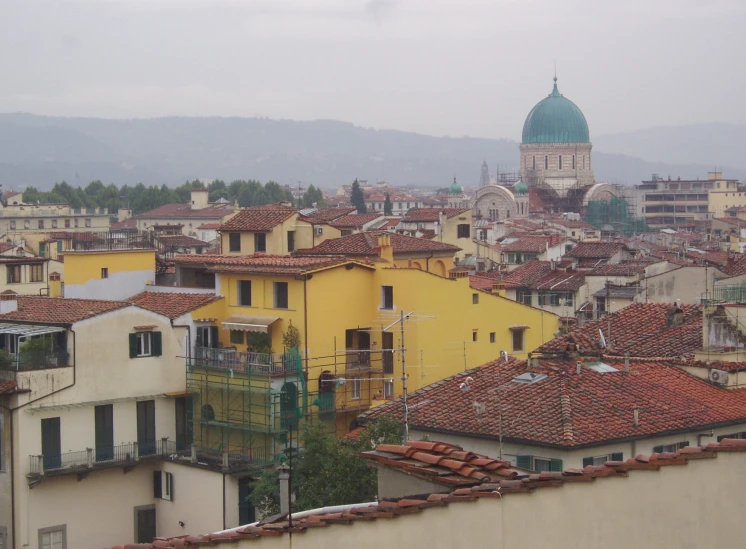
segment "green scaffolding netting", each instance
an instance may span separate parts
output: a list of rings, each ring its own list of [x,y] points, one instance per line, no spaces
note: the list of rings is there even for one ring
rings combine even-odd
[[[636,217],[631,213],[627,201],[623,198],[614,197],[607,201],[589,201],[586,211],[585,221],[601,230],[610,226],[617,232],[630,236],[637,233],[650,231],[644,219]]]

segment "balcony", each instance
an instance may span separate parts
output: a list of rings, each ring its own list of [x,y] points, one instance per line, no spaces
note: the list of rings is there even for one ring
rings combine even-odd
[[[29,455],[29,472],[27,476],[32,487],[43,478],[77,473],[81,479],[94,470],[118,467],[122,467],[128,470],[143,462],[164,459],[229,472],[233,472],[257,466],[269,464],[266,453],[263,449],[248,449],[244,451],[219,451],[164,439],[143,443],[136,442],[119,445],[51,455]]]
[[[191,360],[191,367],[216,369],[252,373],[257,373],[271,375],[297,372],[297,361],[289,356],[282,353],[267,353],[245,352],[227,348],[218,348],[196,347],[194,356]]]

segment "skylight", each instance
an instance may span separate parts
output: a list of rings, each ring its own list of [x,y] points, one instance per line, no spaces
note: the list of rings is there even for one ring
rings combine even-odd
[[[605,373],[611,373],[618,372],[619,370],[609,365],[599,361],[591,362],[583,363],[583,367],[584,366],[592,370],[602,374]]]
[[[522,384],[529,385],[536,383],[548,377],[546,374],[537,373],[533,372],[526,372],[512,379],[513,382]]]

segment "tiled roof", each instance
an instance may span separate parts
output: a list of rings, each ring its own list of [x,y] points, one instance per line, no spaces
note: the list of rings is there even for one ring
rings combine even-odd
[[[168,246],[187,247],[205,247],[209,245],[208,243],[198,239],[184,235],[160,235],[156,238],[163,244]]]
[[[705,253],[690,249],[687,253],[687,257],[688,257],[699,263],[707,262],[708,263],[719,266],[728,265],[729,253],[724,251],[704,251]]]
[[[625,247],[624,242],[581,242],[565,255],[579,259],[584,258],[610,258]]]
[[[219,219],[232,213],[235,209],[231,204],[215,204],[202,209],[192,209],[190,204],[168,204],[139,215],[139,219],[190,218],[202,218]]]
[[[308,215],[298,218],[310,224],[325,224],[350,214],[355,211],[355,207],[328,207],[324,208],[320,208]]]
[[[529,369],[526,362],[512,358],[505,362],[498,360],[418,390],[408,396],[410,429],[497,438],[517,443],[529,443],[568,448],[602,444],[628,438],[648,438],[670,432],[689,432],[728,423],[746,422],[746,389],[724,389],[694,376],[666,361],[654,360],[630,360],[629,373],[624,372],[624,360],[602,357],[602,362],[619,370],[611,373],[599,373],[585,366],[577,373],[576,359],[543,360]],[[386,415],[401,420],[402,402],[397,399],[363,413],[363,417],[372,419]],[[529,371],[546,377],[530,384],[516,383],[513,379]],[[486,411],[479,416],[474,409],[474,402],[486,403]],[[501,415],[495,411],[496,388],[500,391]],[[638,426],[633,421],[634,409],[638,409]],[[461,384],[467,384],[469,389],[464,391]]]
[[[146,291],[127,299],[137,306],[165,316],[173,320],[185,314],[223,298],[214,294],[198,293],[187,293],[153,292]]]
[[[645,269],[650,265],[650,262],[626,261],[615,264],[605,264],[585,274],[588,276],[631,276],[645,273]]]
[[[742,254],[737,254],[736,257],[730,260],[723,266],[722,271],[726,273],[730,277],[746,274],[746,255]]]
[[[137,230],[137,219],[133,218],[128,219],[120,222],[115,222],[111,223],[110,230]]]
[[[438,222],[440,218],[441,211],[445,216],[448,219],[471,212],[469,208],[414,208],[407,211],[403,219],[404,222]]]
[[[278,206],[276,210],[265,207],[260,207],[248,208],[240,211],[234,216],[220,226],[219,230],[224,231],[268,231],[285,221],[297,213],[297,209]]]
[[[360,456],[378,464],[429,481],[451,487],[460,487],[473,486],[487,482],[494,482],[503,479],[514,479],[529,472],[515,467],[508,462],[491,458],[485,455],[464,451],[462,447],[447,443],[419,441],[410,441],[403,445],[379,444],[375,451],[360,452]]]
[[[380,221],[378,222],[371,228],[377,230],[384,230],[392,228],[397,226],[401,222],[401,218],[395,217],[385,217]]]
[[[215,230],[219,229],[220,225],[219,223],[206,223],[208,224],[203,224],[197,227],[197,230]]]
[[[563,268],[552,269],[551,262],[535,260],[531,260],[504,277],[506,288],[523,288],[539,290],[574,291],[585,285],[585,274]]]
[[[621,286],[611,285],[597,291],[592,295],[595,297],[606,297],[610,299],[615,299],[615,298],[631,300],[644,291],[640,286]]]
[[[571,339],[582,349],[597,349],[599,341],[599,329],[603,332],[607,345],[607,351],[619,355],[629,352],[631,357],[679,357],[692,355],[693,351],[702,348],[702,307],[698,305],[682,305],[683,322],[680,326],[672,327],[667,326],[667,314],[672,305],[658,303],[635,303],[599,320],[588,323],[564,336],[548,342],[538,348],[536,352],[564,351]]]
[[[389,237],[394,254],[399,254],[423,252],[445,252],[454,254],[461,249],[456,246],[423,238],[412,237],[390,232],[368,231],[334,239],[326,240],[313,248],[300,250],[295,255],[321,254],[328,255],[332,254],[351,255],[378,255],[379,250],[378,239],[381,234]]]
[[[546,251],[550,241],[550,237],[546,236],[526,235],[522,235],[517,237],[510,235],[503,242],[499,243],[499,250],[503,252],[522,252],[541,253]]]
[[[486,276],[485,277],[485,273],[477,273],[469,276],[470,286],[471,288],[488,292],[492,292],[493,285],[498,279],[494,277]]]
[[[7,381],[0,380],[0,395],[5,395],[14,393],[17,389],[17,385],[16,381],[12,380],[5,380]]]
[[[122,301],[114,301],[87,299],[55,298],[36,296],[18,296],[18,310],[0,315],[0,321],[14,321],[59,324],[71,324],[101,314],[127,307],[130,303]]]
[[[176,264],[186,266],[190,265],[203,266],[212,272],[223,272],[267,274],[280,274],[293,275],[312,270],[330,267],[350,262],[342,257],[314,257],[276,256],[259,254],[255,255],[237,256],[198,254],[184,254],[173,259]]]
[[[503,501],[504,497],[512,498],[514,494],[537,494],[531,497],[539,497],[542,492],[536,489],[550,488],[553,492],[567,484],[586,483],[594,489],[602,489],[607,478],[614,478],[621,482],[638,471],[646,471],[642,475],[652,483],[658,480],[649,477],[651,471],[658,471],[664,467],[687,465],[690,460],[700,460],[704,458],[717,458],[719,453],[746,452],[746,440],[723,439],[720,443],[711,443],[701,447],[689,446],[675,453],[654,453],[649,456],[639,455],[620,462],[608,461],[602,466],[587,466],[582,469],[571,469],[561,472],[546,472],[524,475],[516,479],[505,479],[457,489],[450,493],[436,493],[402,498],[397,500],[385,499],[375,503],[352,506],[342,511],[335,512],[324,509],[315,510],[292,519],[292,529],[286,515],[270,517],[255,525],[247,525],[206,535],[182,535],[170,538],[157,538],[151,543],[115,545],[110,549],[196,549],[200,547],[224,545],[233,547],[238,542],[249,540],[260,540],[265,537],[278,537],[289,533],[313,535],[312,530],[326,527],[341,528],[341,524],[347,528],[356,522],[388,519],[407,520],[407,516],[418,515],[428,509],[492,499]],[[350,540],[349,545],[355,547],[354,531],[344,530]],[[609,487],[609,498],[613,499],[613,487]],[[494,512],[497,518],[501,512],[496,505]],[[707,474],[706,469],[692,474]],[[319,538],[317,543],[320,547],[325,540]],[[413,523],[413,532],[418,531]],[[442,514],[441,520],[448,520]]]
[[[379,218],[383,218],[383,213],[377,213],[355,214],[353,213],[334,220],[328,223],[331,226],[337,228],[355,228],[362,229],[364,225],[373,221]]]

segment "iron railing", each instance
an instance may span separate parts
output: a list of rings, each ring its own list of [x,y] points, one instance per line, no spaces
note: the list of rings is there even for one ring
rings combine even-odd
[[[65,351],[23,351],[13,354],[0,351],[0,371],[30,371],[61,367],[70,366],[70,355]]]
[[[716,287],[710,292],[703,294],[702,301],[706,304],[711,304],[730,303],[737,304],[746,303],[746,286],[742,285],[728,285],[726,286],[720,286]]]
[[[87,450],[48,455],[29,455],[29,475],[40,476],[80,472],[100,468],[134,465],[144,460],[167,459],[227,470],[243,469],[248,467],[265,465],[271,462],[266,448],[254,448],[226,451],[199,447],[166,439],[144,442],[137,442],[86,449]]]
[[[191,366],[200,367],[269,374],[281,374],[291,372],[295,369],[295,363],[290,360],[286,360],[286,355],[281,353],[266,353],[244,352],[231,349],[219,348],[195,347],[195,355],[191,361]]]
[[[60,240],[69,241],[69,250],[87,251],[92,250],[115,250],[148,249],[158,250],[161,254],[165,251],[165,247],[153,233],[146,231],[132,232],[114,231],[107,231],[77,232],[54,234]]]

